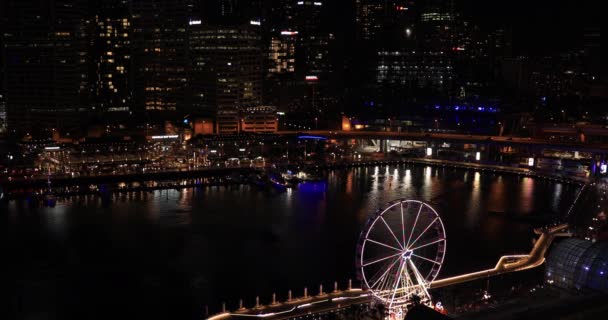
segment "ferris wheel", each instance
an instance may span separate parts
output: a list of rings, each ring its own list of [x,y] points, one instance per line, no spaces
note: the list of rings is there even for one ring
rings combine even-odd
[[[429,285],[437,276],[441,268],[445,256],[446,238],[443,222],[436,211],[429,205],[420,201],[404,199],[390,202],[386,208],[380,209],[368,220],[360,237],[357,249],[357,266],[360,277],[364,286],[368,289],[390,309],[409,303],[414,295],[418,296],[421,300],[430,302],[430,296],[428,292]]]

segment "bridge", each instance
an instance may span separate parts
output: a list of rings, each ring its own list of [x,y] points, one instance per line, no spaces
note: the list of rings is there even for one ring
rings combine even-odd
[[[244,308],[241,300],[239,304],[239,309],[233,312],[226,311],[225,303],[222,307],[222,312],[208,318],[210,320],[224,320],[254,318],[261,318],[277,320],[298,318],[313,314],[320,314],[345,309],[353,305],[369,304],[374,298],[370,291],[352,287],[350,281],[347,290],[339,291],[335,282],[333,292],[325,293],[321,285],[318,294],[310,297],[306,288],[304,292],[304,297],[292,299],[290,290],[287,301],[277,302],[274,294],[270,305],[261,305],[257,297],[256,304],[253,308]],[[561,236],[571,236],[566,231],[569,224],[561,224],[533,230],[539,236],[529,254],[501,256],[494,268],[451,277],[437,280],[430,283],[430,290],[442,287],[450,286],[507,273],[522,271],[538,267],[544,263],[547,252],[554,239]]]
[[[289,136],[295,136],[304,134],[325,137],[333,139],[364,139],[387,140],[405,140],[435,142],[470,143],[506,146],[537,147],[568,151],[575,151],[602,154],[608,154],[608,144],[598,144],[574,142],[567,142],[538,138],[529,138],[502,136],[475,135],[451,133],[438,133],[404,132],[372,131],[342,131],[320,130],[312,131],[281,131],[277,132],[278,135]]]

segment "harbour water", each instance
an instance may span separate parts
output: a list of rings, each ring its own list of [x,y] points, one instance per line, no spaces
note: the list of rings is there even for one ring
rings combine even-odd
[[[275,291],[279,300],[286,298],[289,288],[298,296],[306,285],[313,292],[322,282],[329,289],[336,280],[344,287],[349,278],[356,279],[355,250],[361,227],[370,214],[389,201],[401,198],[418,199],[430,203],[442,217],[447,235],[447,254],[439,278],[493,266],[500,255],[526,252],[532,247],[533,227],[563,215],[571,204],[579,186],[515,175],[413,165],[395,165],[330,171],[324,181],[304,184],[284,192],[244,186],[189,188],[79,196],[58,200],[55,207],[30,206],[26,200],[15,200],[2,204],[4,263],[10,270],[2,276],[10,297],[8,313],[17,318],[42,316],[46,319],[120,317],[124,316],[184,319],[201,317],[207,304],[211,313],[219,310],[223,300],[234,310],[242,297],[246,305],[254,305],[256,295],[266,304]]]

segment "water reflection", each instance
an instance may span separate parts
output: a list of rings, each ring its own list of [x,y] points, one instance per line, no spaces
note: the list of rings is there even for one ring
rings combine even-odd
[[[473,176],[473,180],[470,191],[470,195],[469,199],[467,203],[466,220],[468,228],[472,229],[478,227],[480,215],[481,213],[479,209],[481,204],[480,202],[481,196],[481,174],[478,172],[474,172]]]
[[[558,211],[559,209],[559,204],[561,199],[562,193],[562,189],[563,187],[561,183],[555,183],[553,197],[551,202],[552,204],[552,210],[554,211]]]
[[[528,177],[523,177],[520,185],[521,189],[520,188],[521,193],[519,199],[519,212],[524,213],[530,213],[532,208],[534,208],[534,193],[535,179]]]

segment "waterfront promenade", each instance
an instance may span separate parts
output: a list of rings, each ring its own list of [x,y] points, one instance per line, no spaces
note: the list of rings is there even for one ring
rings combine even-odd
[[[242,300],[236,312],[227,311],[225,303],[222,307],[222,312],[208,318],[209,320],[259,318],[278,320],[285,319],[297,319],[308,315],[339,311],[356,304],[367,304],[372,301],[373,295],[370,291],[349,287],[343,291],[338,290],[337,283],[331,293],[325,293],[321,286],[316,296],[309,296],[306,288],[301,298],[292,298],[290,292],[287,301],[277,302],[275,295],[269,305],[261,305],[257,296],[255,306],[251,308],[244,308]],[[561,224],[534,230],[539,237],[529,254],[501,256],[494,268],[460,275],[433,281],[429,285],[430,290],[459,284],[513,272],[523,271],[541,266],[545,261],[546,254],[554,239],[559,236],[571,236],[566,232],[569,224]]]

